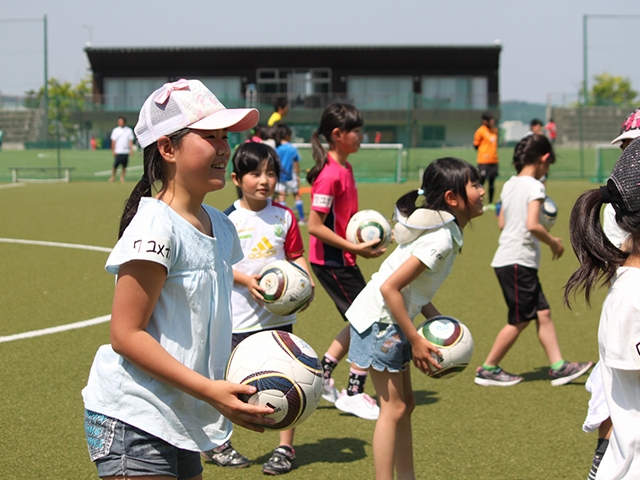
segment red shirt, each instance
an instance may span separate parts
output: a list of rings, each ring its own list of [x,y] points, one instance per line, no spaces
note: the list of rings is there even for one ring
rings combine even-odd
[[[311,194],[311,210],[327,214],[324,224],[342,238],[346,237],[346,228],[350,219],[358,210],[357,190],[352,168],[348,161],[343,167],[329,155],[328,162],[320,172],[312,185]],[[310,236],[310,248],[309,259],[311,263],[329,266],[354,266],[356,262],[356,255],[326,244],[314,236]]]

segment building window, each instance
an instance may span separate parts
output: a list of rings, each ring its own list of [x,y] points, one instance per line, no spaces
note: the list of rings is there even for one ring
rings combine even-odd
[[[396,77],[370,77],[350,76],[348,78],[347,89],[349,96],[354,102],[357,107],[362,110],[404,110],[412,108],[413,104],[413,84],[412,77],[408,76]]]
[[[428,141],[444,141],[446,136],[446,127],[443,125],[427,125],[423,127],[422,132],[422,136],[423,140]]]
[[[470,109],[483,110],[488,108],[488,82],[486,77],[466,77],[462,76],[450,77],[430,77],[422,77],[422,107],[426,109]]]
[[[228,108],[239,108],[245,106],[243,96],[240,77],[200,77],[201,82]]]
[[[104,80],[104,104],[106,110],[139,111],[149,94],[163,85],[167,81],[166,78],[109,78]]]
[[[324,68],[317,69],[257,69],[257,90],[261,103],[272,104],[277,97],[286,96],[291,106],[300,106],[313,107],[317,104],[321,105],[331,92],[331,70]]]

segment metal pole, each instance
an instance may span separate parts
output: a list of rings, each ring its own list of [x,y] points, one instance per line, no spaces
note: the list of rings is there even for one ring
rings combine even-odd
[[[48,61],[47,22],[47,18],[46,13],[43,18],[44,30],[44,108],[45,116],[45,141],[48,140],[48,123],[49,125],[48,114],[49,103],[48,94]]]

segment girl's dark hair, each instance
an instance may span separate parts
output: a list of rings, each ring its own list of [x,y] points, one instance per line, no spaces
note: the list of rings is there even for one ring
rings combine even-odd
[[[616,270],[627,258],[631,254],[636,255],[640,254],[640,211],[628,212],[624,206],[623,200],[613,180],[608,180],[606,185],[596,190],[589,190],[580,196],[573,207],[570,218],[570,238],[573,249],[580,263],[579,267],[571,276],[565,286],[564,300],[566,305],[570,306],[569,296],[583,290],[588,305],[590,301],[590,295],[599,282],[603,285],[608,285],[614,277]],[[616,211],[615,220],[622,229],[631,235],[631,251],[626,253],[612,244],[604,232],[600,220],[600,213],[606,197]]]
[[[276,127],[275,136],[275,141],[277,146],[281,145],[282,141],[292,134],[292,131],[290,127],[284,123],[278,123],[274,126]]]
[[[556,160],[552,145],[546,136],[538,134],[529,134],[520,140],[514,149],[513,164],[518,174],[526,165],[533,164],[541,157],[549,153],[549,163],[553,164]]]
[[[361,113],[352,105],[340,103],[333,103],[325,109],[320,120],[319,128],[313,132],[310,141],[312,148],[312,155],[315,161],[315,165],[307,172],[307,181],[312,185],[320,172],[328,162],[327,153],[324,149],[319,138],[320,134],[326,139],[330,146],[332,145],[332,133],[335,128],[345,132],[349,132],[364,125],[364,123]]]
[[[157,141],[145,147],[143,154],[143,173],[142,177],[135,186],[130,196],[127,201],[121,218],[118,237],[121,238],[125,230],[137,212],[139,203],[142,197],[151,197],[153,194],[153,187],[160,181],[163,185],[166,180],[163,158],[158,150]],[[175,148],[180,148],[184,137],[190,130],[186,128],[165,136],[170,139]],[[161,187],[155,191],[161,190]]]
[[[419,197],[418,190],[410,191],[398,199],[395,207],[406,217],[410,216],[417,208],[426,208],[434,210],[442,210],[452,212],[445,200],[445,193],[450,190],[463,199],[468,211],[468,198],[466,192],[467,182],[478,182],[480,178],[479,172],[474,166],[463,160],[452,157],[445,157],[433,161],[424,171],[421,187],[426,200],[424,206],[416,207],[416,201]]]
[[[278,179],[280,176],[280,162],[277,154],[275,150],[265,143],[249,142],[245,142],[235,150],[232,160],[232,170],[239,182],[246,174],[260,169],[263,163],[267,161],[267,168],[273,170]],[[238,198],[242,198],[242,192],[240,188],[236,187],[238,194]]]

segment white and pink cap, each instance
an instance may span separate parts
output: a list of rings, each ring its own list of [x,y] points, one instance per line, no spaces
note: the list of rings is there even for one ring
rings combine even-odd
[[[170,134],[185,128],[200,130],[209,130],[226,129],[232,132],[238,132],[248,130],[255,126],[259,120],[259,111],[253,108],[227,109],[205,85],[198,80],[189,80],[181,79],[177,81],[165,84],[149,96],[141,108],[139,118],[134,130],[140,146],[144,148],[156,141],[162,136]]]
[[[619,136],[610,142],[612,145],[627,139],[634,139],[640,137],[640,108],[638,108],[627,117],[623,123],[621,127]]]

